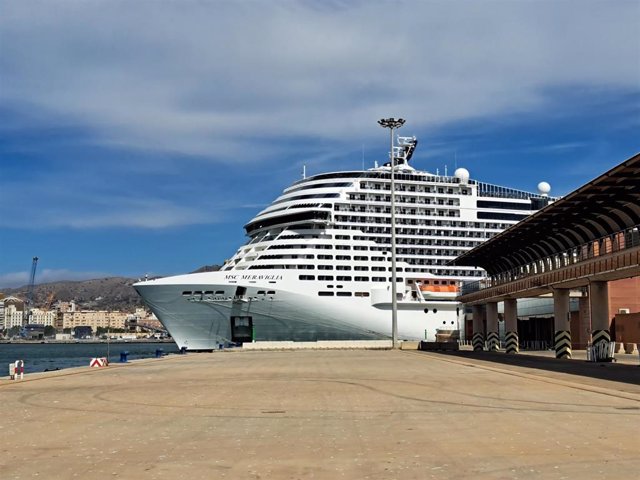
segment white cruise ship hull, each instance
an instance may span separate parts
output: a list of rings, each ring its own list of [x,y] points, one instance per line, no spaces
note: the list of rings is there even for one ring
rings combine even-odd
[[[181,347],[193,350],[208,350],[228,342],[387,339],[391,337],[392,311],[392,281],[397,287],[399,339],[436,340],[436,333],[465,332],[464,311],[456,299],[462,283],[480,280],[485,274],[475,268],[451,265],[455,257],[497,234],[548,203],[548,189],[538,195],[472,180],[465,168],[456,169],[453,176],[433,174],[415,169],[408,164],[418,143],[416,137],[398,137],[389,154],[391,161],[368,170],[322,173],[296,181],[244,226],[249,240],[216,272],[198,273],[139,282],[134,287]]]
[[[206,273],[177,276],[137,283],[134,287],[172,336],[179,347],[189,350],[214,350],[221,344],[238,341],[238,333],[244,335],[243,341],[297,341],[383,339],[391,337],[391,294],[386,288],[371,291],[369,297],[321,297],[311,288],[306,292],[297,280],[289,280],[287,272],[275,272],[263,277],[279,279],[273,280],[230,283],[225,272]],[[400,340],[434,340],[437,329],[455,330],[460,327],[460,305],[453,301],[430,301],[408,299],[398,301],[398,332]],[[238,319],[250,319],[250,340],[246,332],[234,331]],[[239,287],[247,290],[242,296],[236,295]]]

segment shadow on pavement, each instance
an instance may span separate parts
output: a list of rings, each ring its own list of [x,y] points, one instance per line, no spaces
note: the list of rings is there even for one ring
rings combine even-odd
[[[445,356],[485,361],[505,365],[509,365],[554,372],[626,383],[634,385],[640,385],[640,365],[634,365],[615,363],[597,363],[578,360],[557,359],[529,354],[522,354],[508,355],[503,352],[485,352],[459,351],[457,352],[430,352]]]

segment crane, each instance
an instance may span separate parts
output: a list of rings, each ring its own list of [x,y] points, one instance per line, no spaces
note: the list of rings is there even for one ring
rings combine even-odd
[[[33,296],[35,281],[35,277],[37,265],[39,259],[37,256],[32,258],[32,264],[28,287],[27,290],[26,299],[24,309],[23,324],[27,324],[30,316],[30,313],[33,302]]]
[[[53,303],[53,301],[55,297],[55,292],[50,292],[47,298],[43,308],[44,312],[49,311]]]

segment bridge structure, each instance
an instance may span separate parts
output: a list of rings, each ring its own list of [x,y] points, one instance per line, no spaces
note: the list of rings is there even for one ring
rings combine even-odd
[[[572,290],[579,290],[588,296],[591,325],[591,343],[597,360],[605,360],[609,357],[610,327],[608,282],[640,275],[640,157],[639,153],[564,197],[556,201],[452,261],[454,265],[477,266],[486,270],[488,278],[464,285],[457,300],[472,307],[473,323],[473,350],[498,350],[499,341],[497,304],[504,301],[505,347],[507,353],[518,353],[517,299],[551,294],[553,298],[554,328],[554,345],[557,358],[571,358],[571,339],[569,299]]]

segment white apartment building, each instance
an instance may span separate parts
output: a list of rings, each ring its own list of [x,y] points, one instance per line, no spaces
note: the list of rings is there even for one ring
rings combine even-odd
[[[57,312],[53,310],[46,311],[38,308],[31,309],[29,323],[34,324],[40,324],[46,326],[55,326]]]
[[[22,327],[23,323],[23,310],[18,310],[14,304],[5,305],[4,312],[4,328],[8,330],[13,327]]]

